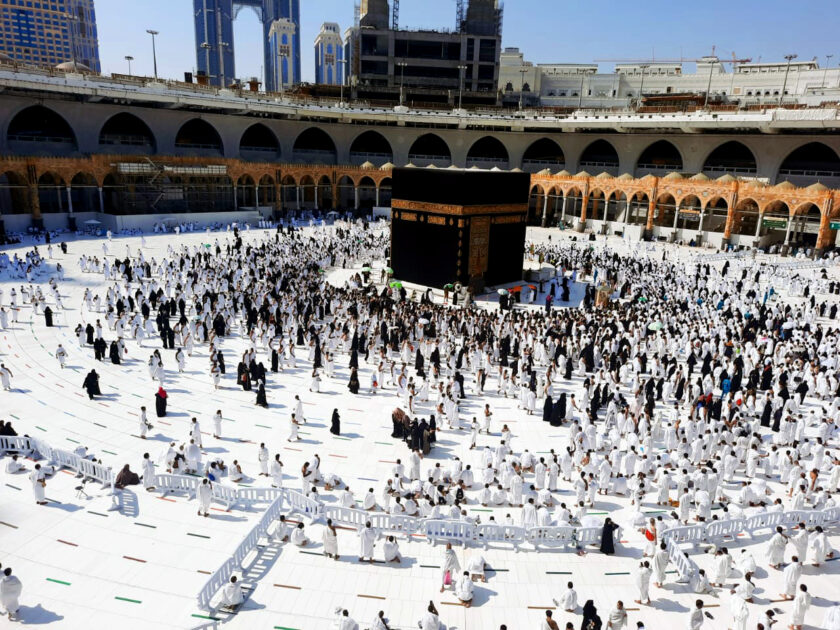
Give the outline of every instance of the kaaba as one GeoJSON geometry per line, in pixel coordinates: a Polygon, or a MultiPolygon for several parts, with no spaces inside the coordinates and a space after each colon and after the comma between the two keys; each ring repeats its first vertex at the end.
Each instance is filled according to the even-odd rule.
{"type": "Polygon", "coordinates": [[[446,284],[459,282],[479,293],[484,287],[520,281],[522,277],[530,180],[529,173],[425,168],[394,168],[392,188],[391,266],[397,279],[441,289],[446,284]]]}

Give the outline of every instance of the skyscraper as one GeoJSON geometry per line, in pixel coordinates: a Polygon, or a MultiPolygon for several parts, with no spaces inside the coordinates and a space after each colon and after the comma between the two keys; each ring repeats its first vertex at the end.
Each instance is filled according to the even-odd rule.
{"type": "MultiPolygon", "coordinates": [[[[276,20],[287,20],[295,26],[295,33],[300,33],[300,0],[193,0],[195,15],[195,37],[197,69],[209,77],[209,82],[214,85],[230,84],[235,77],[233,21],[240,8],[252,8],[257,12],[263,27],[263,37],[265,80],[265,90],[276,91],[280,85],[275,81],[280,72],[276,67],[278,59],[270,44],[271,29],[276,20]]],[[[288,57],[288,71],[286,84],[298,83],[301,77],[299,36],[295,36],[288,57]]]]}
{"type": "Polygon", "coordinates": [[[99,56],[94,0],[43,0],[34,2],[30,0],[0,0],[0,51],[23,63],[54,66],[61,63],[75,61],[97,72],[101,70],[99,56]]]}
{"type": "Polygon", "coordinates": [[[295,82],[293,52],[297,45],[299,38],[296,25],[290,19],[282,18],[274,21],[271,25],[269,32],[268,45],[272,61],[267,67],[271,69],[272,77],[266,76],[266,82],[274,86],[274,90],[289,86],[295,82]]]}
{"type": "Polygon", "coordinates": [[[338,23],[324,23],[315,41],[315,83],[336,85],[343,83],[344,69],[343,59],[344,48],[338,23]]]}

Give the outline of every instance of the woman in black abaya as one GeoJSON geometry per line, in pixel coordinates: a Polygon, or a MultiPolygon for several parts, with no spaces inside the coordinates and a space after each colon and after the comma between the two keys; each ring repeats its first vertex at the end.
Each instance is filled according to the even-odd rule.
{"type": "Polygon", "coordinates": [[[331,420],[331,425],[330,432],[334,435],[340,435],[340,417],[337,409],[334,409],[331,420]]]}

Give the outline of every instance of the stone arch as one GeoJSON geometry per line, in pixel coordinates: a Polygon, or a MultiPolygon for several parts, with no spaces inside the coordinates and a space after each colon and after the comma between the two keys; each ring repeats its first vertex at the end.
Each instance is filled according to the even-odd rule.
{"type": "Polygon", "coordinates": [[[91,173],[80,172],[75,174],[70,183],[71,189],[71,196],[72,206],[74,213],[85,212],[96,212],[100,211],[98,182],[91,173]]]}
{"type": "Polygon", "coordinates": [[[794,211],[794,216],[792,230],[791,242],[803,247],[812,247],[816,246],[819,232],[822,220],[822,213],[817,205],[811,202],[806,202],[796,207],[794,211]]]}
{"type": "Polygon", "coordinates": [[[392,179],[389,177],[384,177],[379,184],[379,200],[378,207],[391,207],[392,193],[392,179]]]}
{"type": "Polygon", "coordinates": [[[729,205],[726,199],[720,196],[717,196],[710,199],[705,206],[701,222],[701,229],[705,231],[724,233],[729,211],[729,205]]]}
{"type": "Polygon", "coordinates": [[[440,167],[449,167],[452,163],[452,153],[450,148],[446,141],[436,134],[432,133],[427,133],[419,137],[414,141],[409,149],[408,156],[409,162],[417,166],[428,166],[432,165],[440,167]]]}
{"type": "Polygon", "coordinates": [[[357,185],[358,197],[358,208],[363,208],[368,209],[373,207],[376,202],[376,194],[377,188],[376,183],[370,176],[364,176],[359,181],[357,185]]]}
{"type": "Polygon", "coordinates": [[[758,202],[749,197],[738,200],[735,206],[731,233],[739,235],[750,236],[758,235],[762,215],[760,209],[758,202]]]}
{"type": "Polygon", "coordinates": [[[29,197],[29,186],[28,188],[26,177],[20,173],[13,171],[6,171],[0,174],[0,215],[25,214],[31,214],[31,205],[29,197]]]}
{"type": "Polygon", "coordinates": [[[281,201],[284,208],[297,208],[297,199],[298,192],[296,179],[292,175],[286,174],[281,180],[280,189],[281,187],[281,201]]]}
{"type": "Polygon", "coordinates": [[[281,155],[281,148],[278,139],[272,130],[263,123],[254,123],[247,128],[243,133],[240,139],[239,146],[239,152],[240,156],[243,160],[254,161],[260,161],[278,159],[281,155]]]}
{"type": "Polygon", "coordinates": [[[277,194],[274,176],[273,178],[270,174],[264,174],[260,179],[258,185],[258,207],[267,206],[274,206],[276,202],[277,194]]]}
{"type": "Polygon", "coordinates": [[[607,197],[606,202],[606,220],[612,222],[625,221],[628,213],[628,199],[626,194],[622,191],[618,190],[613,190],[607,197]]]}
{"type": "Polygon", "coordinates": [[[587,209],[586,214],[587,220],[603,220],[606,205],[607,196],[605,192],[599,188],[595,188],[589,193],[587,201],[587,209]]]}
{"type": "Polygon", "coordinates": [[[676,201],[673,195],[669,193],[661,193],[656,200],[654,215],[654,223],[659,226],[668,227],[672,226],[676,215],[676,201]]]}
{"type": "Polygon", "coordinates": [[[372,163],[378,167],[393,161],[393,150],[389,141],[379,132],[372,130],[368,130],[357,135],[350,145],[350,160],[351,164],[360,165],[366,162],[372,163]]]}
{"type": "Polygon", "coordinates": [[[787,203],[781,200],[772,200],[765,205],[761,211],[760,218],[761,223],[758,229],[758,235],[768,239],[767,244],[783,241],[787,232],[788,226],[792,219],[789,207],[787,203]]]}
{"type": "Polygon", "coordinates": [[[184,123],[179,129],[175,138],[175,146],[180,152],[191,155],[224,155],[224,149],[221,137],[214,126],[201,118],[193,118],[184,123]]]}
{"type": "Polygon", "coordinates": [[[559,186],[555,186],[547,191],[548,199],[548,210],[546,218],[546,226],[554,226],[558,225],[563,217],[563,207],[565,199],[565,196],[561,187],[559,186]]]}
{"type": "Polygon", "coordinates": [[[619,166],[619,156],[614,146],[608,141],[604,139],[599,139],[590,143],[584,150],[579,161],[579,166],[581,170],[587,170],[593,174],[603,171],[616,176],[619,166]]]}
{"type": "Polygon", "coordinates": [[[781,163],[778,171],[777,180],[788,180],[797,185],[804,186],[831,178],[840,178],[840,158],[835,150],[822,142],[810,142],[799,147],[790,152],[781,163]]]}
{"type": "Polygon", "coordinates": [[[293,161],[302,163],[329,164],[333,165],[337,163],[337,154],[336,145],[332,137],[325,131],[317,127],[309,127],[300,133],[295,140],[293,147],[293,161]]]}
{"type": "Polygon", "coordinates": [[[532,185],[529,195],[529,202],[527,218],[527,224],[529,225],[536,226],[541,224],[542,212],[545,195],[542,185],[538,183],[532,185]]]}
{"type": "Polygon", "coordinates": [[[347,175],[342,175],[338,180],[336,186],[339,207],[343,209],[353,208],[355,203],[355,183],[352,178],[347,175]]]}
{"type": "Polygon", "coordinates": [[[507,169],[509,165],[509,154],[506,148],[502,142],[493,136],[484,136],[474,142],[468,151],[467,155],[466,164],[468,168],[474,166],[481,168],[492,168],[497,167],[503,169],[507,169]]]}
{"type": "Polygon", "coordinates": [[[332,183],[330,179],[327,175],[322,175],[318,181],[318,189],[319,207],[324,208],[330,208],[334,207],[334,201],[332,183]]]}
{"type": "Polygon", "coordinates": [[[38,188],[39,206],[42,214],[57,213],[67,212],[68,210],[66,202],[64,198],[66,186],[65,180],[55,172],[47,171],[39,176],[37,184],[38,188]]]}
{"type": "Polygon", "coordinates": [[[78,142],[75,132],[63,117],[51,109],[40,105],[34,105],[23,109],[16,114],[10,122],[7,131],[7,140],[9,148],[16,154],[27,155],[65,155],[76,152],[78,148],[78,142]]]}
{"type": "Polygon", "coordinates": [[[699,221],[703,206],[702,200],[696,194],[686,194],[677,201],[678,209],[675,225],[676,227],[686,229],[697,229],[699,225],[699,221]]]}
{"type": "Polygon", "coordinates": [[[238,179],[236,183],[236,191],[237,207],[242,208],[250,208],[256,206],[256,185],[252,176],[248,174],[243,174],[238,179]]]}
{"type": "Polygon", "coordinates": [[[650,204],[650,198],[646,192],[638,191],[631,191],[629,198],[628,223],[635,225],[647,225],[647,221],[650,204]]]}
{"type": "Polygon", "coordinates": [[[710,152],[705,159],[702,171],[706,173],[719,174],[729,173],[734,174],[753,175],[757,173],[757,160],[752,150],[741,142],[733,140],[719,145],[710,152]]]}
{"type": "Polygon", "coordinates": [[[103,125],[98,136],[98,144],[102,147],[107,147],[106,151],[118,153],[127,153],[154,154],[157,150],[157,144],[154,134],[146,123],[136,115],[128,112],[120,112],[110,117],[103,125]]]}
{"type": "Polygon", "coordinates": [[[675,171],[680,172],[683,168],[683,159],[682,155],[676,146],[667,140],[659,140],[647,146],[642,152],[637,160],[635,167],[635,173],[638,178],[647,174],[660,175],[670,171],[675,171]]]}
{"type": "Polygon", "coordinates": [[[540,138],[532,143],[526,150],[523,155],[522,166],[523,171],[534,173],[547,168],[553,171],[558,171],[563,169],[565,165],[565,158],[563,150],[558,143],[549,138],[540,138]]]}
{"type": "Polygon", "coordinates": [[[315,208],[317,200],[316,195],[317,189],[315,177],[311,174],[307,174],[302,176],[299,182],[301,205],[305,208],[315,208]]]}
{"type": "MultiPolygon", "coordinates": [[[[574,218],[579,220],[582,215],[583,205],[583,190],[575,186],[573,186],[567,190],[566,195],[568,201],[566,205],[566,209],[565,216],[567,221],[574,218]]],[[[577,221],[572,221],[573,225],[577,221]]]]}

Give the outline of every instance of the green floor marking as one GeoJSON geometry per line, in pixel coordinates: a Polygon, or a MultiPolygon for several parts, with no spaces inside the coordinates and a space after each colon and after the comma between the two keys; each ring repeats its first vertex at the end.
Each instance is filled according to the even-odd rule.
{"type": "Polygon", "coordinates": [[[37,428],[45,432],[47,431],[46,429],[37,425],[35,425],[36,427],[37,428]]]}
{"type": "Polygon", "coordinates": [[[271,429],[273,427],[269,426],[260,424],[256,424],[255,426],[263,428],[271,429]]]}
{"type": "Polygon", "coordinates": [[[206,539],[210,539],[210,536],[203,535],[191,533],[188,532],[187,535],[195,537],[198,537],[206,539]]]}
{"type": "Polygon", "coordinates": [[[117,453],[116,453],[103,449],[103,452],[116,456],[117,456],[117,453]]]}
{"type": "Polygon", "coordinates": [[[142,604],[142,601],[118,596],[115,596],[115,600],[117,600],[129,602],[138,604],[142,604]]]}
{"type": "Polygon", "coordinates": [[[66,438],[67,440],[77,444],[80,444],[80,442],[74,439],[70,438],[66,438]]]}
{"type": "Polygon", "coordinates": [[[46,578],[46,580],[55,583],[69,586],[72,583],[64,581],[51,578],[46,578]]]}
{"type": "Polygon", "coordinates": [[[209,620],[220,621],[223,619],[216,617],[200,614],[194,614],[190,615],[195,618],[207,619],[209,620]]]}
{"type": "Polygon", "coordinates": [[[135,522],[135,525],[141,526],[149,528],[157,528],[157,526],[146,524],[138,522],[135,522]]]}

